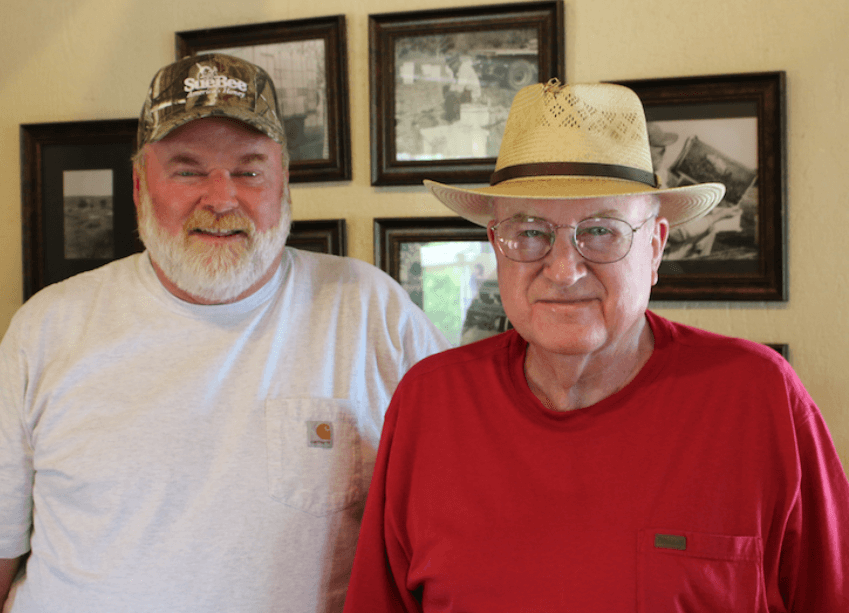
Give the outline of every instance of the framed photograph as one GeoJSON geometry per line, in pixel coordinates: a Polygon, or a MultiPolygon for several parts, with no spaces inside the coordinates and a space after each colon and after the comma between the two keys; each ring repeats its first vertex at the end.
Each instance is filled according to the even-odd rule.
{"type": "Polygon", "coordinates": [[[780,301],[787,301],[785,225],[786,187],[785,72],[769,72],[713,76],[624,81],[620,83],[633,89],[644,103],[655,170],[664,185],[669,187],[704,182],[723,182],[727,190],[724,200],[707,216],[672,229],[660,268],[660,279],[652,293],[652,300],[780,301]]]}
{"type": "Polygon", "coordinates": [[[25,124],[20,125],[22,188],[23,283],[25,300],[47,285],[143,250],[137,231],[136,216],[132,196],[132,164],[138,119],[126,119],[59,123],[25,124]]]}
{"type": "Polygon", "coordinates": [[[558,77],[565,82],[565,63],[562,0],[373,15],[369,19],[372,185],[414,185],[426,178],[451,183],[488,183],[495,164],[509,109],[516,92],[525,86],[558,77]]]}
{"type": "Polygon", "coordinates": [[[352,177],[350,140],[345,16],[337,16],[275,22],[179,32],[175,34],[177,59],[206,52],[219,52],[239,57],[264,68],[274,80],[285,129],[290,157],[290,182],[299,182],[348,180],[352,177]]]}
{"type": "Polygon", "coordinates": [[[374,221],[375,264],[401,284],[414,301],[455,346],[475,341],[505,331],[511,327],[504,314],[497,282],[495,254],[487,238],[487,230],[459,217],[425,217],[421,218],[381,218],[374,221]]]}
{"type": "Polygon", "coordinates": [[[347,244],[346,223],[344,219],[332,219],[328,220],[294,220],[286,244],[291,247],[304,250],[341,256],[347,255],[347,244]]]}

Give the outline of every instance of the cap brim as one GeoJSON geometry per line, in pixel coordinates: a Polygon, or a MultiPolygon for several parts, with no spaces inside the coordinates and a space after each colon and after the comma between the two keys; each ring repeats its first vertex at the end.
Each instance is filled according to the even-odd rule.
{"type": "Polygon", "coordinates": [[[725,193],[725,186],[720,183],[704,183],[688,186],[660,189],[627,180],[581,177],[530,177],[506,181],[495,186],[472,189],[459,188],[427,180],[423,182],[433,195],[454,212],[478,225],[486,226],[492,218],[492,207],[494,199],[519,200],[568,200],[645,194],[649,193],[658,197],[661,204],[659,216],[667,218],[671,226],[680,225],[704,215],[714,208],[722,199],[725,193]]]}
{"type": "Polygon", "coordinates": [[[221,106],[198,106],[189,110],[182,112],[159,123],[147,138],[146,143],[156,142],[163,139],[175,129],[199,119],[219,117],[237,120],[257,130],[285,147],[285,138],[280,130],[273,122],[267,121],[262,117],[248,110],[235,106],[219,105],[221,106]]]}

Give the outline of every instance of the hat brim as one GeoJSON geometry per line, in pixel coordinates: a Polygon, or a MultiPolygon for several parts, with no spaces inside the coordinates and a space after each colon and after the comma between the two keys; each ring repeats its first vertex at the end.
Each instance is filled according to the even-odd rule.
{"type": "Polygon", "coordinates": [[[285,137],[278,126],[262,117],[248,110],[235,106],[205,106],[201,105],[168,118],[160,122],[149,135],[146,141],[147,143],[156,142],[163,139],[176,129],[197,120],[207,118],[227,118],[237,120],[257,130],[285,147],[285,137]]]}
{"type": "Polygon", "coordinates": [[[423,182],[433,195],[454,212],[478,225],[486,226],[492,218],[492,207],[494,199],[519,200],[567,200],[648,194],[654,194],[660,201],[660,217],[666,218],[671,226],[677,226],[702,216],[714,208],[722,199],[725,193],[725,186],[720,183],[704,183],[687,186],[659,189],[632,181],[615,179],[583,177],[562,177],[529,177],[502,182],[495,186],[472,189],[459,188],[427,180],[423,182]]]}

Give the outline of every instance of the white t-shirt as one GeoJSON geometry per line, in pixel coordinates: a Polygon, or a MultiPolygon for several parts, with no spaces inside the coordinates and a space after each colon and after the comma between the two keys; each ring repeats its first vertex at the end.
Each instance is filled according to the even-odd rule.
{"type": "Polygon", "coordinates": [[[0,557],[14,558],[31,549],[26,575],[15,594],[12,612],[188,612],[341,611],[384,412],[399,379],[415,361],[449,346],[398,285],[376,268],[356,260],[287,249],[275,279],[246,299],[230,305],[203,306],[184,303],[161,287],[146,254],[132,256],[49,287],[35,296],[16,314],[0,348],[0,557]]]}

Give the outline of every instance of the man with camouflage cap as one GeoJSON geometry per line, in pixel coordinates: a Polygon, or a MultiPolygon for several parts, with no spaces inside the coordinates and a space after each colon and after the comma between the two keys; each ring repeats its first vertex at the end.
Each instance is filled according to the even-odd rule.
{"type": "Polygon", "coordinates": [[[146,251],[43,289],[16,314],[0,349],[0,605],[17,570],[19,574],[6,604],[12,612],[265,611],[339,611],[342,607],[383,414],[397,381],[413,362],[448,345],[397,284],[373,267],[359,261],[284,248],[291,218],[285,136],[271,79],[262,69],[236,58],[213,54],[183,59],[161,70],[154,79],[141,115],[134,169],[134,198],[146,251]]]}

